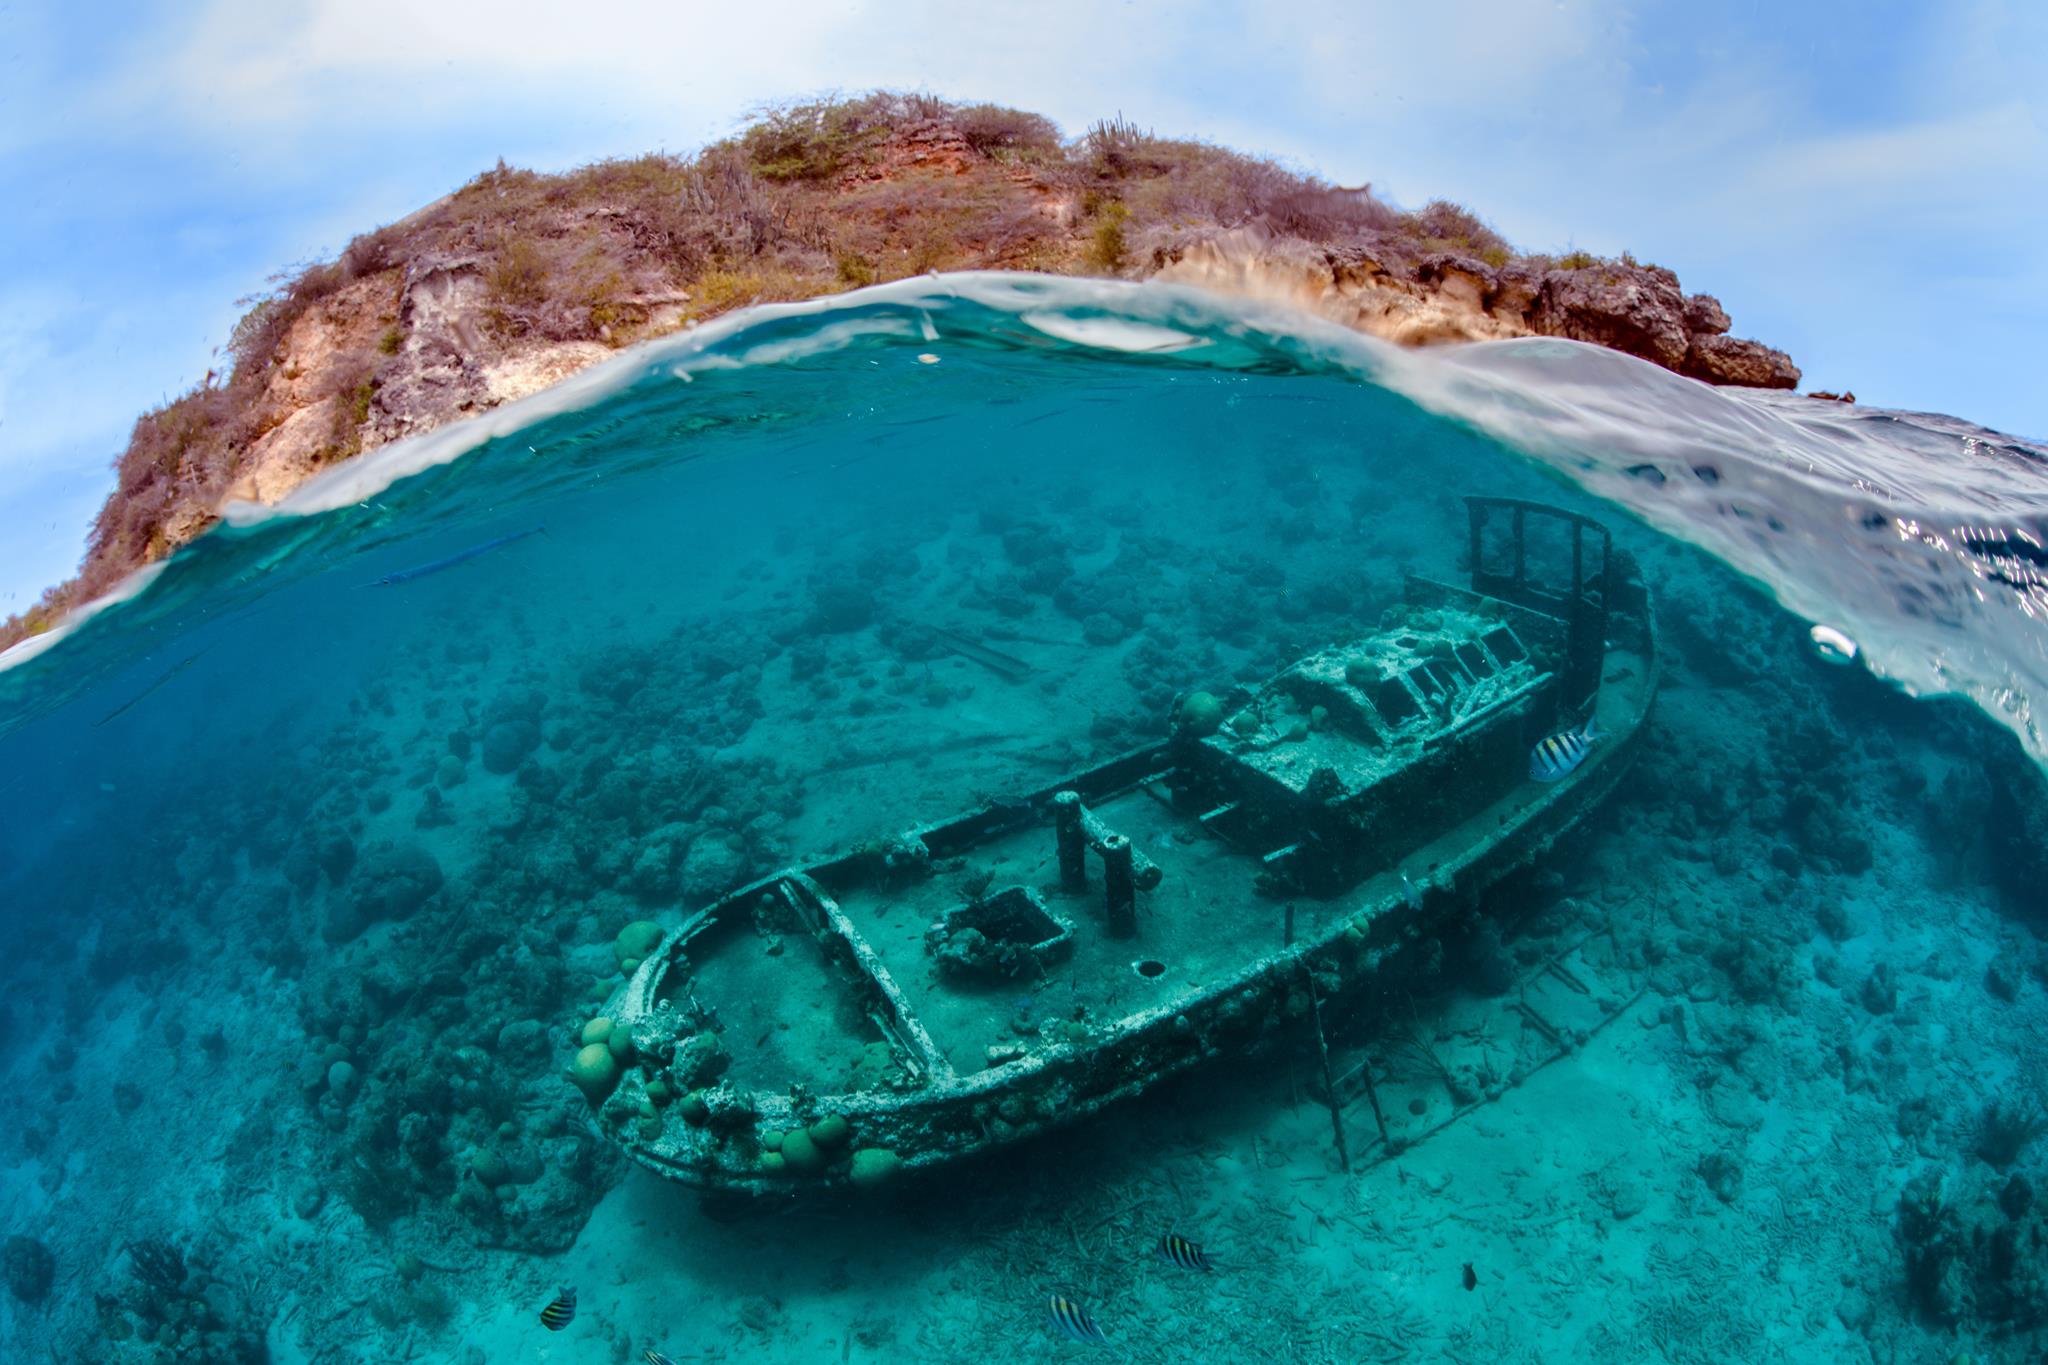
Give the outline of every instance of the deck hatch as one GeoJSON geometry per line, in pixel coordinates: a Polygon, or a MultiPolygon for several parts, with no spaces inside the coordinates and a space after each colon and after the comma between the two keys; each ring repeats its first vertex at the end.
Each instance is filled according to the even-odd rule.
{"type": "Polygon", "coordinates": [[[1073,923],[1051,912],[1035,889],[1015,884],[950,909],[926,932],[926,950],[933,956],[943,977],[988,980],[1038,976],[1049,966],[1072,954],[1073,923]]]}

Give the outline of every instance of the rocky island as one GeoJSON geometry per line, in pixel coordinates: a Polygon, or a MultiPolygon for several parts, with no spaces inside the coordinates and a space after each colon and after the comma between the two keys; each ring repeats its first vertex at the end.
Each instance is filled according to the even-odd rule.
{"type": "Polygon", "coordinates": [[[0,648],[34,633],[205,531],[229,498],[273,503],[326,465],[536,392],[626,346],[753,303],[801,299],[936,270],[1006,269],[1172,281],[1292,305],[1405,346],[1541,335],[1602,344],[1710,383],[1792,389],[1801,375],[1785,353],[1728,335],[1731,322],[1715,297],[1685,293],[1673,271],[1634,260],[1519,253],[1470,211],[1445,201],[1402,212],[1363,188],[1337,187],[1258,158],[1109,120],[1068,141],[1048,118],[1012,109],[885,92],[775,108],[691,158],[655,154],[550,176],[500,165],[417,213],[354,239],[336,260],[309,267],[258,302],[233,330],[226,372],[139,419],[117,466],[118,483],[95,521],[80,574],[0,626],[0,648]]]}

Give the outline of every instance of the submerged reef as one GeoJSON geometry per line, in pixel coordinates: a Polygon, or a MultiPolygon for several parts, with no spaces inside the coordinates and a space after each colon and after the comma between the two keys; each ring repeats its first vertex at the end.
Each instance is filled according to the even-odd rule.
{"type": "Polygon", "coordinates": [[[47,1246],[32,1237],[12,1234],[0,1246],[0,1278],[15,1299],[26,1304],[40,1303],[49,1293],[55,1278],[55,1260],[47,1246]]]}

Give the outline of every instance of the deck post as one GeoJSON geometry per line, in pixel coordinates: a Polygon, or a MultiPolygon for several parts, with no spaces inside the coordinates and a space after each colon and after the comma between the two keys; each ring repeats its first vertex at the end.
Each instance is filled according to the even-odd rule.
{"type": "Polygon", "coordinates": [[[1085,888],[1087,882],[1086,865],[1087,842],[1083,824],[1083,810],[1078,792],[1067,790],[1056,793],[1052,800],[1055,821],[1058,860],[1062,885],[1069,892],[1085,888]]]}
{"type": "Polygon", "coordinates": [[[1127,938],[1136,936],[1135,889],[1133,873],[1133,847],[1128,837],[1121,834],[1109,834],[1101,842],[1104,871],[1107,913],[1111,935],[1127,938]]]}

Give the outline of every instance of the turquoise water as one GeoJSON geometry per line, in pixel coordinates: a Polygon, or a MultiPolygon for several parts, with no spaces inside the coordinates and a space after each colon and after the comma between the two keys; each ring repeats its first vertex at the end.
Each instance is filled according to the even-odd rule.
{"type": "MultiPolygon", "coordinates": [[[[244,508],[137,592],[0,672],[1,1230],[9,1238],[0,1320],[26,1359],[579,1361],[1022,1358],[1633,1361],[2039,1359],[2045,1313],[2034,1125],[2048,962],[2036,937],[2048,854],[2034,702],[2048,676],[2039,568],[2048,453],[1953,420],[1711,391],[1614,354],[1548,341],[1409,355],[1310,322],[1171,291],[959,276],[755,314],[638,350],[546,396],[337,470],[272,514],[244,508]],[[1605,935],[1612,1021],[1564,1057],[1405,1152],[1374,1151],[1368,1112],[1348,1111],[1354,1169],[1341,1169],[1308,1040],[1221,1062],[1082,1126],[874,1196],[732,1210],[628,1166],[564,1075],[582,1026],[622,984],[613,936],[639,919],[665,926],[754,875],[1045,785],[1164,733],[1177,695],[1251,682],[1381,621],[1411,573],[1460,580],[1468,494],[1533,498],[1598,517],[1641,565],[1664,639],[1663,688],[1632,775],[1580,835],[1445,931],[1439,968],[1405,983],[1401,1046],[1338,1031],[1428,1115],[1453,1103],[1414,1073],[1486,1065],[1516,985],[1590,933],[1605,935]],[[1048,1293],[1085,1304],[1109,1342],[1073,1343],[1047,1323],[1048,1293]],[[1170,1229],[1205,1245],[1219,1269],[1192,1273],[1153,1254],[1170,1229]],[[1815,651],[1816,622],[1856,643],[1847,667],[1815,651]],[[579,1312],[556,1334],[537,1315],[567,1285],[579,1312]],[[1021,661],[997,670],[934,630],[1021,661]]],[[[758,1024],[800,1035],[822,1012],[758,1024]]]]}

